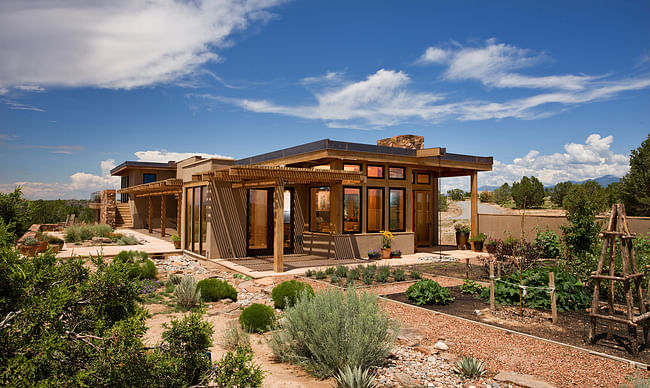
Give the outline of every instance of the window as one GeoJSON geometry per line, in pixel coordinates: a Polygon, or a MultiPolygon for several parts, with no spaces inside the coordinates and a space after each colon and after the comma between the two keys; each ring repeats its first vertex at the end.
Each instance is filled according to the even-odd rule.
{"type": "Polygon", "coordinates": [[[310,231],[329,233],[330,229],[329,227],[330,221],[330,189],[329,185],[324,187],[312,187],[310,190],[310,231]]]}
{"type": "Polygon", "coordinates": [[[367,176],[370,178],[376,178],[383,179],[384,177],[384,166],[368,165],[367,170],[367,176]]]}
{"type": "Polygon", "coordinates": [[[185,248],[200,255],[205,255],[206,251],[207,221],[206,217],[207,197],[207,186],[187,187],[185,193],[185,248]]]}
{"type": "Polygon", "coordinates": [[[361,172],[361,165],[359,164],[344,164],[343,166],[343,170],[346,171],[361,172]]]}
{"type": "Polygon", "coordinates": [[[143,173],[143,184],[145,183],[149,183],[157,181],[156,180],[156,174],[149,174],[145,173],[144,175],[143,173]]]}
{"type": "Polygon", "coordinates": [[[389,191],[389,231],[404,231],[405,229],[404,211],[405,207],[405,189],[401,188],[390,188],[389,191]]]}
{"type": "Polygon", "coordinates": [[[361,188],[357,187],[343,187],[343,233],[358,233],[361,231],[360,212],[361,192],[361,188]]]}
{"type": "Polygon", "coordinates": [[[405,179],[405,169],[402,167],[389,167],[389,179],[398,179],[402,180],[405,179]]]}
{"type": "MultiPolygon", "coordinates": [[[[128,175],[126,176],[122,176],[121,179],[121,187],[122,189],[130,187],[129,186],[129,177],[128,175]]],[[[129,197],[129,195],[127,194],[120,194],[120,201],[123,203],[128,203],[129,197]]]]}
{"type": "Polygon", "coordinates": [[[316,165],[312,167],[312,169],[319,170],[330,170],[330,164],[323,164],[321,165],[316,165]]]}
{"type": "Polygon", "coordinates": [[[419,184],[430,184],[430,174],[426,173],[417,173],[417,178],[416,183],[419,184]]]}
{"type": "Polygon", "coordinates": [[[368,209],[367,222],[367,232],[378,232],[383,230],[383,205],[384,201],[383,198],[384,188],[367,188],[367,205],[368,209]]]}

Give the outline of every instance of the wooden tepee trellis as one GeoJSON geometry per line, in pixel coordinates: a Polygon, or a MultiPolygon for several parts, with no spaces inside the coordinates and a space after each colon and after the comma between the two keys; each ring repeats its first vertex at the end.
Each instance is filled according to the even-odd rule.
{"type": "Polygon", "coordinates": [[[613,204],[607,230],[599,234],[603,240],[603,245],[597,271],[591,273],[591,277],[594,281],[594,291],[590,316],[590,325],[589,338],[592,343],[606,337],[615,339],[628,348],[631,353],[636,355],[639,351],[641,346],[647,346],[650,313],[646,310],[646,297],[643,292],[642,283],[645,274],[638,270],[633,247],[634,235],[630,233],[623,204],[613,204]],[[625,305],[622,312],[615,309],[615,282],[623,282],[625,305]],[[616,242],[618,238],[620,242],[622,273],[615,273],[616,242]],[[628,327],[627,337],[612,334],[612,326],[618,323],[628,327]],[[608,284],[607,291],[607,302],[600,302],[601,280],[606,280],[608,284]],[[597,333],[597,321],[600,319],[607,322],[607,331],[603,333],[597,333]],[[643,329],[643,337],[639,343],[637,329],[640,325],[643,329]],[[607,272],[603,272],[607,260],[608,263],[607,272]],[[635,310],[634,296],[639,309],[635,310]]]}

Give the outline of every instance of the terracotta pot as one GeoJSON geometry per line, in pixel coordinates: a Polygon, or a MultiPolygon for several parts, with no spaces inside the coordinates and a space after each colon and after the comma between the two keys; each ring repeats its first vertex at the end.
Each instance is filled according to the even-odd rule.
{"type": "Polygon", "coordinates": [[[175,249],[180,249],[181,245],[181,241],[173,241],[173,242],[175,249]]]}
{"type": "Polygon", "coordinates": [[[48,246],[48,242],[46,241],[40,241],[37,251],[39,253],[45,252],[47,250],[48,246]]]}
{"type": "Polygon", "coordinates": [[[381,248],[381,258],[384,259],[390,259],[391,257],[391,249],[389,248],[381,248]]]}
{"type": "Polygon", "coordinates": [[[32,246],[21,245],[20,247],[19,245],[19,250],[21,253],[22,254],[26,256],[35,256],[37,251],[39,247],[38,245],[32,246]]]}
{"type": "Polygon", "coordinates": [[[461,232],[456,232],[456,235],[457,249],[463,250],[468,248],[468,241],[469,235],[461,232]]]}

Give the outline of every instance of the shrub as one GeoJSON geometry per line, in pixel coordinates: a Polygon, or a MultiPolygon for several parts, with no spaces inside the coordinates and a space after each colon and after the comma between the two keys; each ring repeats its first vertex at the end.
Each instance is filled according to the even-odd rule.
{"type": "Polygon", "coordinates": [[[253,361],[253,353],[250,346],[239,346],[233,351],[228,351],[215,365],[214,370],[216,371],[214,381],[217,387],[236,387],[257,388],[262,387],[262,383],[264,378],[264,373],[253,361]]]}
{"type": "Polygon", "coordinates": [[[336,267],[335,275],[336,274],[339,278],[343,278],[347,277],[348,273],[348,268],[342,265],[340,265],[336,267]]]}
{"type": "Polygon", "coordinates": [[[439,193],[439,211],[444,212],[448,210],[448,205],[447,196],[443,194],[439,193]]]}
{"type": "Polygon", "coordinates": [[[126,235],[117,239],[116,243],[119,245],[138,245],[139,243],[138,239],[135,237],[131,235],[126,235]]]}
{"type": "Polygon", "coordinates": [[[421,279],[421,272],[417,270],[412,270],[410,273],[410,277],[415,280],[420,279],[421,279]]]}
{"type": "Polygon", "coordinates": [[[321,280],[326,278],[328,276],[322,271],[317,271],[315,274],[315,278],[321,280]]]}
{"type": "Polygon", "coordinates": [[[373,284],[372,283],[374,279],[376,270],[376,266],[372,265],[374,266],[368,266],[363,269],[362,278],[363,282],[367,285],[373,284]]]}
{"type": "Polygon", "coordinates": [[[523,176],[521,180],[512,184],[511,195],[518,209],[540,207],[544,201],[544,189],[543,185],[536,177],[532,176],[529,179],[527,176],[523,176]]]}
{"type": "Polygon", "coordinates": [[[147,252],[130,250],[128,251],[120,251],[113,259],[113,263],[123,263],[129,267],[129,276],[133,279],[154,279],[157,273],[157,269],[153,261],[149,260],[147,252]]]}
{"type": "Polygon", "coordinates": [[[549,229],[543,231],[538,230],[536,237],[533,242],[534,246],[540,251],[541,257],[548,258],[554,258],[559,256],[561,252],[561,244],[558,235],[553,231],[549,229]]]}
{"type": "Polygon", "coordinates": [[[454,224],[454,228],[457,233],[462,233],[468,235],[471,233],[471,229],[469,225],[459,223],[455,223],[457,224],[454,224]]]}
{"type": "Polygon", "coordinates": [[[481,377],[487,373],[485,366],[483,362],[473,357],[463,357],[457,361],[453,369],[453,371],[469,379],[481,377]]]}
{"type": "Polygon", "coordinates": [[[26,246],[35,246],[39,245],[39,241],[36,238],[32,237],[26,237],[23,243],[26,246]]]}
{"type": "Polygon", "coordinates": [[[169,278],[169,282],[170,282],[175,285],[179,285],[182,279],[182,278],[180,275],[176,274],[172,274],[169,278]]]}
{"type": "Polygon", "coordinates": [[[93,224],[91,225],[74,225],[67,228],[64,233],[64,238],[66,242],[78,242],[92,239],[94,237],[109,237],[113,229],[109,225],[103,224],[93,224]]]}
{"type": "Polygon", "coordinates": [[[198,282],[197,287],[200,292],[202,300],[209,302],[215,302],[224,299],[230,299],[234,302],[237,301],[237,292],[234,287],[223,280],[212,278],[204,279],[198,282]]]}
{"type": "Polygon", "coordinates": [[[336,384],[336,388],[374,388],[378,387],[374,374],[369,373],[369,369],[363,369],[359,367],[350,368],[347,364],[344,369],[339,369],[335,377],[336,384]]]}
{"type": "Polygon", "coordinates": [[[355,283],[355,279],[353,279],[350,277],[348,277],[345,284],[345,287],[353,287],[355,283]]]}
{"type": "Polygon", "coordinates": [[[221,343],[225,349],[230,350],[235,350],[238,346],[245,347],[250,347],[250,338],[248,334],[238,324],[233,321],[231,321],[228,325],[223,334],[221,338],[221,343]]]}
{"type": "Polygon", "coordinates": [[[64,240],[53,235],[47,235],[47,234],[45,235],[48,242],[48,244],[57,245],[63,245],[64,241],[64,240]]]}
{"type": "Polygon", "coordinates": [[[274,306],[279,309],[284,309],[294,304],[297,298],[303,290],[307,290],[308,294],[313,296],[314,294],[313,288],[308,284],[303,282],[299,282],[295,280],[284,281],[273,288],[271,295],[274,302],[274,306]]]}
{"type": "Polygon", "coordinates": [[[243,310],[239,318],[239,322],[241,326],[245,331],[253,333],[263,333],[269,330],[270,326],[272,326],[275,321],[275,314],[272,307],[262,304],[254,303],[243,310]]]}
{"type": "Polygon", "coordinates": [[[466,294],[472,294],[472,295],[481,293],[481,291],[485,288],[478,283],[477,282],[470,279],[465,279],[464,278],[463,283],[460,287],[460,289],[461,293],[466,294]]]}
{"type": "Polygon", "coordinates": [[[144,279],[140,281],[141,287],[141,293],[143,294],[147,294],[155,292],[158,287],[160,287],[160,283],[158,281],[150,279],[144,279]]]}
{"type": "Polygon", "coordinates": [[[340,285],[341,281],[341,280],[338,276],[334,275],[330,278],[330,282],[331,284],[340,285]]]}
{"type": "Polygon", "coordinates": [[[328,267],[327,269],[326,267],[325,274],[327,275],[331,275],[335,273],[336,271],[335,267],[328,267]]]}
{"type": "Polygon", "coordinates": [[[348,278],[354,280],[359,280],[361,272],[361,270],[359,267],[355,267],[357,268],[351,269],[348,273],[348,278]]]}
{"type": "Polygon", "coordinates": [[[174,292],[178,305],[179,305],[185,308],[190,308],[195,306],[199,304],[201,296],[201,291],[197,287],[196,282],[192,276],[186,275],[188,276],[184,276],[179,285],[175,287],[174,292]]]}
{"type": "Polygon", "coordinates": [[[405,281],[406,279],[406,275],[404,270],[400,268],[398,268],[394,270],[393,275],[395,281],[398,282],[405,281]]]}
{"type": "Polygon", "coordinates": [[[447,193],[448,198],[454,201],[463,201],[464,199],[464,193],[462,189],[461,189],[455,188],[457,189],[448,190],[447,193]]]}
{"type": "Polygon", "coordinates": [[[308,278],[313,276],[315,272],[310,269],[309,269],[305,271],[305,276],[308,277],[308,278]]]}
{"type": "Polygon", "coordinates": [[[390,275],[390,267],[386,265],[379,267],[376,277],[377,282],[383,283],[387,282],[388,278],[390,275]]]}
{"type": "Polygon", "coordinates": [[[178,364],[184,372],[184,380],[186,384],[191,385],[198,384],[201,379],[210,369],[210,360],[206,357],[206,353],[212,345],[212,340],[213,328],[210,323],[202,320],[200,313],[192,313],[187,315],[181,320],[172,319],[169,324],[163,323],[163,326],[166,330],[162,335],[167,351],[177,360],[178,364]]]}
{"type": "Polygon", "coordinates": [[[493,193],[487,190],[483,191],[479,194],[479,200],[482,202],[487,202],[485,203],[494,202],[493,193]]]}
{"type": "Polygon", "coordinates": [[[390,353],[399,329],[397,322],[390,319],[379,303],[376,295],[363,292],[359,293],[353,288],[345,292],[339,289],[331,288],[319,292],[312,298],[299,298],[296,304],[286,310],[278,330],[271,334],[270,345],[277,357],[282,361],[301,365],[319,377],[323,378],[332,376],[347,365],[354,365],[364,369],[382,364],[390,353]]]}
{"type": "Polygon", "coordinates": [[[406,297],[416,305],[419,306],[430,304],[445,305],[451,303],[454,299],[451,295],[449,289],[441,286],[435,281],[428,279],[422,279],[408,288],[406,292],[406,297]]]}

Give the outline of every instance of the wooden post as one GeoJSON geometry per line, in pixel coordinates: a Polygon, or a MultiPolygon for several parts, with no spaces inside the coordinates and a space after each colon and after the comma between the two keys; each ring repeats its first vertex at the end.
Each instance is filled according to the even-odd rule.
{"type": "Polygon", "coordinates": [[[490,272],[490,311],[493,312],[495,311],[495,295],[494,284],[495,286],[494,277],[494,261],[490,260],[489,266],[490,272]]]}
{"type": "MultiPolygon", "coordinates": [[[[475,237],[478,233],[478,186],[477,173],[475,170],[471,175],[471,211],[470,215],[471,223],[471,237],[475,237]]],[[[472,250],[474,250],[474,244],[472,241],[471,246],[472,250]]]]}
{"type": "Polygon", "coordinates": [[[556,300],[555,283],[554,278],[554,274],[553,272],[549,272],[549,286],[551,290],[550,293],[551,302],[552,322],[553,324],[557,324],[558,319],[557,315],[556,300]]]}
{"type": "Polygon", "coordinates": [[[153,229],[153,209],[152,196],[149,196],[148,199],[148,229],[149,233],[152,233],[153,229]]]}
{"type": "Polygon", "coordinates": [[[161,200],[161,236],[165,238],[166,232],[165,234],[166,222],[166,198],[165,194],[160,196],[161,200]]]}
{"type": "Polygon", "coordinates": [[[284,181],[278,181],[274,188],[274,263],[274,272],[283,272],[283,262],[284,240],[284,181]]]}
{"type": "Polygon", "coordinates": [[[182,190],[177,196],[177,219],[176,228],[177,234],[180,238],[181,235],[182,219],[181,220],[182,202],[182,190]]]}
{"type": "Polygon", "coordinates": [[[466,258],[466,274],[465,278],[468,279],[469,279],[470,267],[470,259],[468,258],[466,258]]]}

